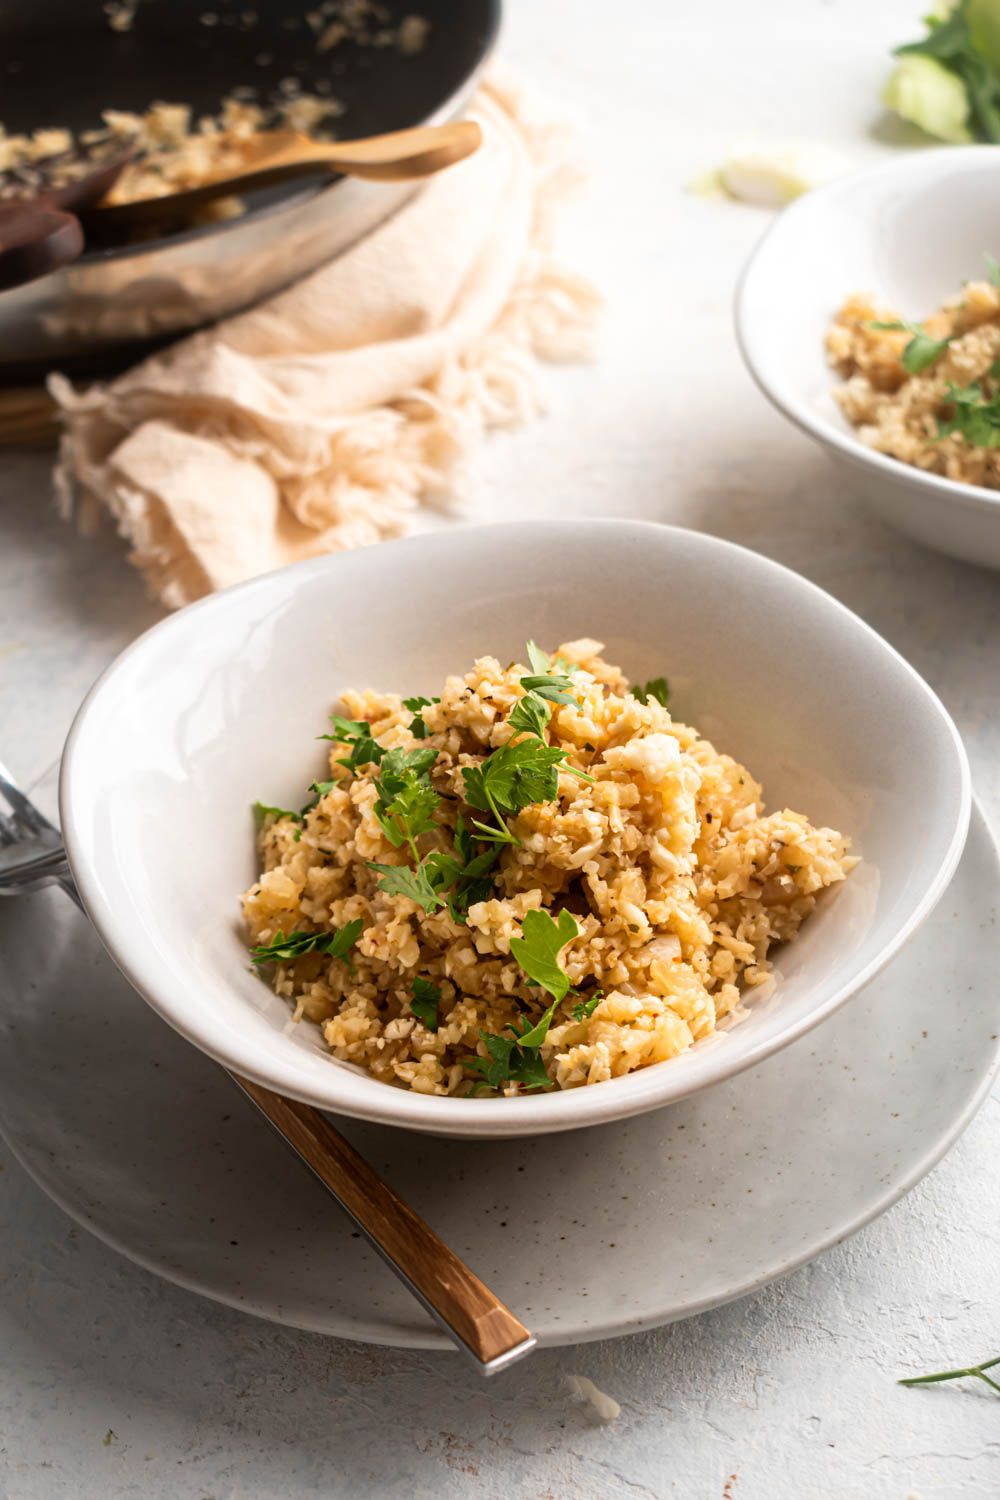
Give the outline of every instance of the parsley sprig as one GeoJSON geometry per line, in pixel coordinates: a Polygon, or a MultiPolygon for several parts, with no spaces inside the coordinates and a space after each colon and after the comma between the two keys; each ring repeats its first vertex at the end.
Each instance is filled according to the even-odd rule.
{"type": "Polygon", "coordinates": [[[900,357],[900,362],[904,370],[911,374],[919,374],[937,361],[945,351],[955,335],[940,339],[932,338],[919,324],[903,320],[880,321],[872,319],[867,326],[877,330],[909,332],[911,336],[900,357]]]}
{"type": "Polygon", "coordinates": [[[938,421],[938,436],[943,437],[959,432],[971,445],[984,448],[1000,447],[1000,389],[991,396],[985,395],[980,382],[976,381],[964,387],[948,384],[947,399],[953,406],[953,416],[938,421]]]}
{"type": "Polygon", "coordinates": [[[558,790],[558,776],[560,769],[588,782],[594,780],[585,772],[569,764],[567,751],[548,744],[544,738],[551,716],[550,702],[576,704],[567,664],[558,659],[554,662],[530,640],[526,649],[535,673],[519,679],[525,693],[512,710],[507,721],[513,732],[511,739],[495,750],[478,766],[462,768],[466,800],[473,809],[493,815],[495,827],[475,819],[472,824],[480,838],[491,842],[516,845],[520,842],[511,832],[504,820],[531,805],[555,800],[558,790]]]}
{"type": "Polygon", "coordinates": [[[412,983],[412,995],[410,1006],[412,1012],[430,1032],[436,1033],[439,1025],[439,1015],[438,1010],[441,997],[441,989],[425,978],[417,976],[412,983]]]}
{"type": "Polygon", "coordinates": [[[900,1385],[910,1387],[943,1382],[969,1377],[981,1380],[994,1391],[1000,1394],[1000,1385],[984,1372],[1000,1364],[1000,1355],[977,1365],[930,1374],[922,1376],[904,1378],[897,1381],[900,1385]]]}
{"type": "Polygon", "coordinates": [[[370,722],[345,719],[338,715],[331,715],[335,733],[319,737],[350,746],[350,754],[336,763],[346,767],[352,775],[357,775],[363,766],[370,764],[379,764],[386,752],[380,743],[373,736],[370,722]]]}
{"type": "Polygon", "coordinates": [[[455,825],[455,853],[434,849],[422,858],[416,841],[422,834],[440,827],[433,814],[442,800],[431,784],[429,772],[438,755],[432,746],[411,751],[395,750],[385,753],[378,778],[379,797],[374,812],[391,844],[399,849],[405,842],[414,858],[414,867],[369,862],[369,867],[380,875],[379,889],[390,895],[405,896],[430,913],[446,903],[455,922],[465,922],[470,904],[486,899],[493,886],[489,874],[499,855],[499,848],[477,852],[473,839],[460,814],[455,825]]]}
{"type": "Polygon", "coordinates": [[[597,990],[590,996],[580,1001],[572,1007],[571,1014],[572,1018],[579,1022],[590,1018],[603,997],[603,990],[597,990]]]}
{"type": "Polygon", "coordinates": [[[644,703],[648,703],[653,698],[664,707],[668,705],[670,694],[668,680],[663,676],[650,680],[643,684],[635,684],[631,690],[634,696],[644,703]]]}
{"type": "Polygon", "coordinates": [[[460,814],[455,824],[454,841],[459,868],[448,900],[453,919],[460,923],[465,921],[470,906],[489,899],[493,887],[492,872],[501,852],[498,845],[481,849],[460,814]]]}
{"type": "Polygon", "coordinates": [[[430,746],[409,751],[398,748],[384,752],[379,762],[379,775],[376,781],[378,796],[374,812],[387,838],[395,849],[407,844],[417,865],[421,857],[416,843],[420,835],[438,827],[433,815],[441,800],[430,780],[429,772],[438,757],[438,752],[430,746]]]}
{"type": "Polygon", "coordinates": [[[510,1080],[529,1088],[549,1088],[553,1087],[540,1056],[540,1049],[546,1039],[555,1011],[570,991],[571,981],[558,962],[559,953],[580,933],[579,924],[570,912],[563,909],[555,920],[548,912],[537,910],[527,912],[522,922],[522,937],[511,939],[511,952],[530,980],[553,996],[552,1002],[538,1021],[533,1023],[523,1017],[509,1025],[510,1036],[480,1033],[489,1056],[467,1058],[464,1063],[470,1071],[479,1074],[484,1084],[493,1089],[510,1080]]]}
{"type": "Polygon", "coordinates": [[[520,843],[505,825],[505,816],[514,816],[524,807],[554,800],[558,790],[558,769],[566,759],[566,752],[532,737],[508,742],[494,751],[478,766],[463,767],[466,800],[472,808],[492,814],[497,823],[495,827],[473,819],[473,827],[483,840],[512,844],[520,843]]]}
{"type": "Polygon", "coordinates": [[[268,817],[273,817],[278,820],[288,818],[299,824],[303,821],[301,813],[291,810],[269,805],[257,801],[253,805],[254,818],[258,828],[262,827],[268,817]]]}
{"type": "Polygon", "coordinates": [[[564,948],[579,935],[579,924],[568,910],[562,909],[555,920],[548,912],[541,910],[528,910],[522,921],[522,936],[510,940],[511,952],[521,968],[532,981],[552,995],[556,1003],[564,999],[571,986],[570,978],[559,965],[558,957],[564,948]]]}
{"type": "Polygon", "coordinates": [[[429,732],[428,727],[422,716],[422,710],[440,702],[440,697],[429,698],[421,697],[412,697],[403,700],[403,704],[413,716],[409,728],[414,737],[422,740],[427,738],[429,732]]]}
{"type": "Polygon", "coordinates": [[[537,1048],[521,1045],[517,1024],[511,1024],[511,1037],[482,1033],[482,1039],[488,1051],[488,1057],[475,1056],[464,1059],[465,1065],[471,1072],[480,1074],[481,1082],[475,1091],[484,1086],[495,1090],[507,1081],[516,1082],[527,1088],[551,1089],[553,1086],[537,1048]]]}
{"type": "Polygon", "coordinates": [[[521,684],[527,692],[533,692],[543,699],[559,704],[579,704],[573,693],[569,665],[560,658],[552,659],[531,640],[527,644],[527,653],[534,672],[521,678],[521,684]]]}
{"type": "Polygon", "coordinates": [[[253,964],[289,961],[312,952],[319,952],[350,963],[349,955],[362,932],[364,924],[361,918],[347,923],[342,929],[331,932],[318,932],[294,931],[286,937],[280,930],[270,943],[256,946],[250,950],[253,964]]]}

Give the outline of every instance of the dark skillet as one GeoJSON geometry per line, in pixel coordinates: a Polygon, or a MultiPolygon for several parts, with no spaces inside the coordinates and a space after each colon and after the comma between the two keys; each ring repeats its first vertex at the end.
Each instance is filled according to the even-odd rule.
{"type": "Polygon", "coordinates": [[[195,116],[216,113],[223,98],[237,88],[254,84],[263,96],[278,93],[284,79],[297,79],[303,92],[320,94],[328,87],[347,107],[339,133],[357,138],[421,123],[457,91],[487,53],[496,31],[499,7],[493,0],[383,0],[394,26],[404,15],[419,14],[431,23],[425,47],[417,56],[404,56],[394,47],[360,47],[346,40],[327,53],[316,52],[316,35],[303,18],[321,2],[280,4],[265,0],[140,0],[131,31],[111,31],[100,0],[0,0],[0,120],[9,134],[62,125],[77,131],[100,127],[102,110],[110,108],[141,112],[156,100],[189,103],[195,116]],[[238,18],[255,12],[256,24],[246,27],[238,18]],[[210,28],[200,21],[205,14],[218,16],[210,28]]]}
{"type": "MultiPolygon", "coordinates": [[[[394,46],[361,46],[347,39],[328,52],[319,52],[305,13],[322,8],[322,0],[278,4],[271,0],[139,0],[131,30],[112,31],[101,0],[0,0],[0,123],[10,135],[63,125],[76,132],[100,128],[102,111],[109,108],[141,113],[156,101],[190,104],[193,116],[217,113],[224,97],[252,85],[262,106],[279,97],[284,80],[295,79],[305,94],[331,94],[346,106],[335,127],[342,137],[359,137],[403,128],[428,120],[460,94],[489,52],[499,25],[500,0],[379,0],[392,28],[406,15],[420,15],[430,23],[425,46],[417,55],[404,55],[394,46]],[[211,26],[201,20],[207,15],[217,18],[211,26]]],[[[249,197],[249,211],[273,212],[275,202],[302,195],[300,182],[249,197]]],[[[107,251],[90,243],[79,265],[96,264],[107,251]]],[[[186,233],[204,235],[226,234],[225,224],[186,233]]],[[[0,346],[0,381],[13,375],[0,346]]],[[[3,324],[4,300],[20,295],[15,290],[0,293],[0,330],[3,324]]],[[[181,233],[163,241],[143,243],[143,251],[184,237],[181,233]]]]}

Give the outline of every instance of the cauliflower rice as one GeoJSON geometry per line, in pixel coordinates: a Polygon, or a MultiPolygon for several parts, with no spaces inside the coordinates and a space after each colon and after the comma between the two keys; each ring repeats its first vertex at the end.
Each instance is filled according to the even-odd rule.
{"type": "Polygon", "coordinates": [[[920,328],[930,339],[948,341],[938,357],[914,374],[900,362],[912,337],[913,328],[879,328],[874,324],[899,322],[897,314],[858,293],[843,305],[827,334],[826,347],[830,361],[845,382],[833,390],[839,406],[863,443],[904,463],[951,479],[1000,490],[1000,446],[985,446],[971,441],[962,431],[940,432],[956,411],[949,392],[977,387],[984,402],[996,402],[1000,387],[1000,289],[990,281],[967,282],[960,295],[924,321],[920,328]]]}
{"type": "MultiPolygon", "coordinates": [[[[743,995],[769,983],[769,949],[793,938],[823,889],[842,880],[854,864],[844,836],[788,809],[765,814],[762,788],[746,769],[680,722],[653,695],[643,701],[593,640],[561,645],[553,665],[570,673],[575,704],[549,703],[551,717],[540,740],[566,752],[553,800],[530,803],[506,822],[516,842],[502,843],[482,894],[461,918],[443,904],[428,912],[407,895],[387,895],[371,865],[413,865],[407,844],[395,848],[375,814],[379,766],[344,767],[347,741],[332,745],[330,779],[302,816],[266,809],[258,841],[263,873],[242,899],[251,944],[265,947],[287,934],[331,934],[356,921],[361,931],[347,959],[315,951],[269,966],[274,989],[302,1017],[316,1023],[333,1057],[365,1068],[382,1081],[428,1094],[461,1095],[483,1088],[492,1039],[515,1036],[554,1010],[546,1036],[531,1055],[544,1069],[543,1087],[591,1085],[678,1056],[736,1012],[743,995]],[[573,988],[556,1006],[513,957],[528,912],[572,913],[578,931],[557,959],[573,988]],[[436,1030],[413,1010],[415,979],[439,991],[436,1030]]],[[[491,752],[520,736],[507,724],[530,668],[483,657],[463,676],[448,677],[439,700],[414,715],[395,694],[345,692],[344,712],[367,724],[383,749],[437,751],[428,777],[440,799],[417,853],[452,852],[457,821],[486,817],[466,804],[463,768],[481,767],[491,752]]],[[[530,1085],[504,1078],[491,1089],[512,1096],[530,1085]]]]}

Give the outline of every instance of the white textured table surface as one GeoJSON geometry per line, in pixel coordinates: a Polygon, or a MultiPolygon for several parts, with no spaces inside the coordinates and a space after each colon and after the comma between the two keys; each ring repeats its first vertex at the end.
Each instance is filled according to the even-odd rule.
{"type": "MultiPolygon", "coordinates": [[[[457,1358],[368,1349],[274,1328],[159,1282],[75,1229],[0,1152],[0,1496],[228,1500],[466,1495],[541,1500],[677,1496],[699,1500],[804,1500],[812,1496],[937,1500],[1000,1495],[1000,1400],[979,1386],[903,1391],[894,1376],[1000,1353],[1000,1182],[995,1165],[999,1102],[994,1096],[941,1167],[888,1216],[810,1267],[747,1300],[656,1333],[539,1356],[490,1385],[475,1384],[457,1358]],[[594,1426],[564,1392],[565,1372],[586,1373],[623,1404],[614,1426],[594,1426]]],[[[597,366],[554,373],[549,419],[486,446],[479,466],[480,512],[626,514],[692,524],[766,552],[818,581],[884,633],[935,686],[966,735],[978,791],[995,826],[1000,822],[1000,580],[918,550],[863,514],[815,450],[768,409],[741,368],[729,327],[732,280],[767,215],[685,195],[681,186],[741,135],[822,138],[860,161],[895,149],[875,104],[887,45],[915,33],[916,0],[788,0],[686,7],[648,4],[620,12],[591,0],[512,0],[506,55],[587,115],[596,183],[577,221],[584,255],[610,296],[604,347],[597,366]]],[[[5,456],[0,464],[0,719],[3,757],[28,781],[52,766],[77,702],[102,665],[156,616],[113,538],[77,540],[50,513],[44,461],[5,456]]]]}

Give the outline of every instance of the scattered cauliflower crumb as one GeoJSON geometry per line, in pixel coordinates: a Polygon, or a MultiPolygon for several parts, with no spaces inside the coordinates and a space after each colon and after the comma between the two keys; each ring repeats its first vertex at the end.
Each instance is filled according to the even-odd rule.
{"type": "Polygon", "coordinates": [[[616,1420],[621,1412],[620,1404],[601,1390],[588,1377],[568,1373],[565,1378],[567,1386],[572,1396],[577,1400],[588,1404],[592,1415],[596,1421],[607,1424],[616,1420]]]}

